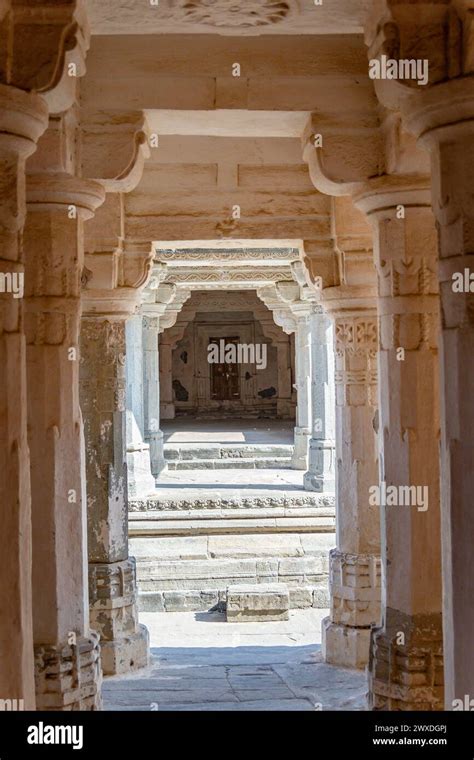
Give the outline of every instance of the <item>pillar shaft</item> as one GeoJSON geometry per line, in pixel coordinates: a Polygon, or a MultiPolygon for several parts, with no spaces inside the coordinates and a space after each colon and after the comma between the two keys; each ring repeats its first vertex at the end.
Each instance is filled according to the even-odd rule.
{"type": "Polygon", "coordinates": [[[336,530],[337,548],[330,552],[330,616],[323,621],[323,656],[328,663],[351,667],[363,667],[368,663],[371,627],[380,623],[380,526],[378,506],[369,504],[369,487],[378,481],[377,464],[377,440],[374,426],[377,407],[377,322],[375,309],[351,308],[349,301],[344,308],[338,309],[332,304],[335,332],[336,443],[336,530]]]}
{"type": "Polygon", "coordinates": [[[144,363],[142,317],[138,315],[133,315],[127,320],[126,331],[126,428],[127,454],[128,497],[133,498],[146,497],[154,492],[155,486],[155,479],[151,472],[150,446],[145,440],[144,399],[144,363]]]}
{"type": "Polygon", "coordinates": [[[309,318],[309,314],[297,316],[297,326],[295,340],[295,360],[297,399],[295,437],[294,452],[292,460],[292,464],[295,469],[308,470],[308,450],[311,433],[311,330],[309,318]]]}
{"type": "Polygon", "coordinates": [[[47,125],[47,109],[41,98],[0,84],[0,162],[2,169],[2,186],[0,196],[0,270],[4,283],[0,295],[0,461],[2,475],[0,482],[1,519],[0,586],[0,648],[3,654],[0,663],[0,699],[23,699],[25,709],[34,709],[35,700],[33,651],[31,567],[32,559],[30,464],[27,436],[27,401],[26,348],[24,331],[22,294],[24,273],[22,234],[25,216],[25,160],[35,149],[37,140],[47,125]]]}
{"type": "MultiPolygon", "coordinates": [[[[160,357],[159,364],[159,373],[161,397],[161,401],[160,414],[162,419],[173,419],[175,415],[175,409],[173,400],[172,377],[172,352],[173,348],[172,344],[167,343],[161,340],[159,346],[160,357]]],[[[199,380],[198,382],[198,395],[199,397],[199,380]]]]}
{"type": "Polygon", "coordinates": [[[138,625],[135,559],[128,555],[128,515],[126,449],[126,428],[125,319],[120,317],[86,314],[82,318],[81,341],[81,405],[84,416],[88,494],[89,589],[91,624],[100,633],[103,671],[107,675],[127,672],[132,669],[146,666],[148,659],[148,636],[146,628],[138,625]]]}
{"type": "MultiPolygon", "coordinates": [[[[445,709],[452,709],[454,700],[464,700],[466,695],[472,695],[474,686],[474,664],[472,656],[472,642],[474,638],[474,611],[472,601],[472,590],[474,582],[474,564],[472,550],[472,537],[474,533],[474,515],[472,507],[472,494],[474,490],[474,407],[472,399],[472,381],[474,349],[474,207],[472,197],[472,173],[474,169],[474,120],[442,130],[438,141],[436,134],[432,140],[433,186],[433,201],[438,223],[440,260],[439,267],[442,320],[441,352],[440,356],[442,412],[441,460],[443,569],[443,616],[446,690],[445,709]]],[[[471,111],[474,99],[471,93],[471,111]]]]}
{"type": "Polygon", "coordinates": [[[360,206],[369,213],[374,226],[374,252],[378,278],[379,344],[380,470],[380,487],[374,498],[381,504],[383,576],[383,626],[373,633],[369,668],[370,690],[369,699],[373,709],[439,709],[442,705],[441,571],[438,445],[439,431],[438,364],[439,302],[438,296],[436,231],[426,186],[418,181],[401,186],[399,179],[396,187],[373,188],[360,200],[360,206]]]}
{"type": "Polygon", "coordinates": [[[335,486],[335,438],[334,417],[335,413],[334,390],[334,372],[333,329],[331,320],[322,311],[321,307],[313,306],[310,317],[311,339],[311,385],[312,427],[309,445],[308,470],[304,476],[304,485],[306,490],[321,492],[334,492],[335,486]]]}
{"type": "Polygon", "coordinates": [[[151,472],[156,479],[165,466],[163,446],[163,434],[160,428],[160,395],[158,339],[159,325],[159,317],[144,316],[142,324],[143,332],[143,382],[144,404],[144,437],[150,448],[151,472]]]}
{"type": "Polygon", "coordinates": [[[103,199],[105,193],[99,184],[80,180],[67,174],[28,176],[28,215],[25,227],[26,279],[25,328],[27,342],[28,420],[31,469],[33,520],[33,601],[37,707],[41,709],[97,709],[100,705],[100,684],[101,674],[98,636],[89,629],[87,577],[86,513],[83,428],[79,400],[79,360],[80,282],[83,261],[83,222],[103,199]]]}

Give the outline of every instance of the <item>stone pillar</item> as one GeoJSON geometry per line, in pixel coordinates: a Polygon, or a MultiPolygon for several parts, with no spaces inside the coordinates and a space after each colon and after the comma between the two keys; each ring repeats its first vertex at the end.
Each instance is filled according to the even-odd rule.
{"type": "Polygon", "coordinates": [[[127,453],[128,494],[132,499],[152,494],[155,489],[155,479],[151,473],[150,446],[144,439],[145,434],[144,427],[143,356],[143,342],[142,319],[141,315],[134,315],[127,321],[126,328],[126,431],[127,453]]]}
{"type": "Polygon", "coordinates": [[[472,643],[474,639],[474,610],[472,602],[472,590],[474,586],[474,566],[472,548],[474,521],[472,498],[474,487],[474,408],[472,396],[472,371],[474,352],[474,204],[472,194],[472,174],[474,167],[474,86],[472,76],[437,85],[407,105],[407,125],[422,141],[431,154],[433,208],[437,219],[439,238],[439,274],[442,321],[440,362],[441,380],[441,450],[444,666],[445,670],[445,707],[452,710],[454,699],[464,701],[466,695],[474,696],[474,663],[472,655],[472,643]]]}
{"type": "Polygon", "coordinates": [[[310,314],[311,344],[311,386],[312,426],[308,458],[308,470],[304,476],[304,486],[306,490],[320,492],[335,492],[335,418],[334,379],[333,327],[331,319],[325,314],[320,305],[312,305],[310,314]]]}
{"type": "Polygon", "coordinates": [[[380,624],[380,531],[379,506],[369,504],[369,488],[378,482],[376,421],[377,403],[377,318],[375,308],[370,308],[370,298],[357,298],[347,290],[337,287],[322,291],[330,301],[326,304],[333,314],[335,331],[336,444],[336,532],[337,548],[330,552],[330,615],[322,621],[322,642],[323,656],[326,662],[347,667],[363,667],[368,663],[371,627],[380,624]]]}
{"type": "Polygon", "coordinates": [[[25,227],[26,279],[25,329],[27,344],[28,413],[29,444],[31,455],[33,550],[33,601],[37,709],[99,709],[101,701],[100,691],[101,677],[99,638],[89,627],[86,556],[86,513],[83,428],[79,400],[79,334],[81,273],[83,265],[83,223],[106,197],[102,186],[96,182],[83,180],[64,172],[29,175],[27,183],[28,215],[25,227]]]}
{"type": "Polygon", "coordinates": [[[82,320],[81,337],[81,405],[84,416],[86,448],[89,578],[89,592],[91,625],[100,633],[103,671],[107,676],[146,666],[148,660],[148,633],[146,628],[138,624],[135,560],[128,553],[128,513],[127,490],[125,386],[125,317],[108,314],[95,314],[85,313],[82,320]]]}
{"type": "Polygon", "coordinates": [[[309,315],[309,309],[306,313],[300,314],[296,317],[297,325],[295,339],[296,388],[297,392],[296,425],[294,432],[294,451],[292,459],[293,469],[308,470],[308,449],[311,432],[311,333],[309,315]]]}
{"type": "Polygon", "coordinates": [[[276,342],[277,350],[278,376],[278,387],[277,414],[278,418],[286,419],[292,417],[294,412],[294,407],[292,401],[291,363],[290,356],[290,345],[289,340],[276,342]]]}
{"type": "Polygon", "coordinates": [[[373,631],[369,667],[369,702],[375,710],[426,710],[443,708],[443,692],[439,478],[439,424],[438,352],[439,310],[436,231],[425,179],[399,176],[374,180],[356,198],[357,205],[369,215],[374,227],[374,253],[378,279],[379,344],[380,484],[377,500],[381,503],[383,581],[382,598],[382,627],[373,631]],[[381,495],[386,485],[386,498],[381,495]]]}
{"type": "Polygon", "coordinates": [[[26,349],[23,320],[24,256],[21,234],[25,218],[25,160],[36,149],[36,142],[47,125],[47,107],[41,98],[9,86],[0,85],[0,161],[2,176],[0,199],[0,273],[4,283],[0,295],[0,461],[1,470],[0,487],[2,545],[0,555],[0,647],[2,654],[0,661],[0,699],[23,699],[26,710],[33,710],[35,705],[31,572],[32,554],[31,521],[30,462],[27,435],[26,349]]]}
{"type": "Polygon", "coordinates": [[[175,408],[173,400],[172,377],[172,356],[173,344],[168,343],[162,338],[159,343],[159,350],[160,354],[159,363],[159,373],[161,397],[160,410],[160,415],[162,419],[174,419],[175,415],[175,408]]]}
{"type": "Polygon", "coordinates": [[[143,383],[144,405],[144,438],[150,447],[151,472],[156,479],[166,465],[163,446],[163,434],[160,428],[160,394],[158,338],[159,332],[159,317],[145,315],[142,319],[143,339],[143,383]]]}

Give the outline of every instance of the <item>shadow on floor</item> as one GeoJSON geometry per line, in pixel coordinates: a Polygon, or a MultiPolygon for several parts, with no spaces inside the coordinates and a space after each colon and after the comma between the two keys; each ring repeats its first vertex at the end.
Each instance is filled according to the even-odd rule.
{"type": "Polygon", "coordinates": [[[239,633],[230,635],[236,645],[217,647],[161,647],[152,649],[152,661],[149,668],[126,676],[116,676],[105,680],[103,690],[105,710],[125,711],[275,711],[366,710],[366,678],[364,673],[336,667],[322,662],[319,645],[289,646],[245,646],[239,633]]]}

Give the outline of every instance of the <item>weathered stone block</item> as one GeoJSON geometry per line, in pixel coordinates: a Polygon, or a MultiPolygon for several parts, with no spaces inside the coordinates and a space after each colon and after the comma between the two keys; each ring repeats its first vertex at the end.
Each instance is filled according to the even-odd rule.
{"type": "Polygon", "coordinates": [[[309,587],[289,588],[289,599],[290,609],[301,609],[308,608],[313,606],[313,589],[309,587]]]}
{"type": "Polygon", "coordinates": [[[163,594],[159,592],[146,592],[140,594],[138,598],[138,608],[139,612],[165,612],[163,594]]]}
{"type": "Polygon", "coordinates": [[[228,621],[237,622],[245,622],[289,620],[289,591],[283,584],[260,584],[256,586],[246,585],[230,586],[227,590],[227,607],[226,612],[228,621]]]}
{"type": "Polygon", "coordinates": [[[313,607],[318,608],[324,609],[330,607],[330,594],[329,589],[327,583],[325,583],[320,586],[313,589],[313,607]]]}

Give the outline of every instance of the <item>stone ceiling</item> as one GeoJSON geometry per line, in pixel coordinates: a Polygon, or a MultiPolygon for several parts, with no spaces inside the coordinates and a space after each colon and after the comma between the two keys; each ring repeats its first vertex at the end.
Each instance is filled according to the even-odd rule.
{"type": "Polygon", "coordinates": [[[160,34],[164,33],[181,34],[197,33],[202,34],[214,33],[231,35],[280,34],[325,34],[358,33],[362,31],[369,0],[322,0],[322,5],[316,5],[314,0],[86,0],[93,34],[106,35],[160,34]]]}

